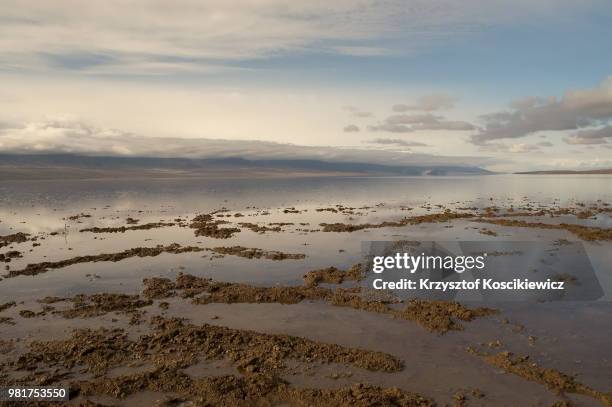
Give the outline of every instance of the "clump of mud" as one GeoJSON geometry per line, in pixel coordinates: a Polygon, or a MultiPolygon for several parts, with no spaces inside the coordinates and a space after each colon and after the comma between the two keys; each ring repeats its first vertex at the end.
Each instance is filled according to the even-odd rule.
{"type": "Polygon", "coordinates": [[[68,220],[72,220],[73,221],[78,220],[84,218],[90,218],[93,216],[90,214],[85,213],[82,213],[74,215],[68,217],[68,220]]]}
{"type": "Polygon", "coordinates": [[[14,251],[9,251],[5,253],[0,253],[0,262],[3,262],[8,263],[12,261],[12,259],[20,258],[23,257],[21,252],[12,250],[14,251]]]}
{"type": "Polygon", "coordinates": [[[177,277],[176,286],[177,289],[183,290],[183,297],[190,297],[201,295],[192,301],[197,304],[222,303],[270,303],[295,304],[305,300],[321,300],[326,298],[332,292],[328,289],[317,287],[293,286],[284,287],[280,286],[272,287],[259,287],[247,284],[223,282],[218,282],[211,279],[201,278],[190,275],[181,274],[177,277]]]}
{"type": "Polygon", "coordinates": [[[338,284],[350,280],[357,281],[363,278],[363,269],[359,264],[345,272],[332,267],[307,273],[304,277],[305,284],[301,286],[284,286],[262,287],[239,283],[221,282],[181,273],[174,282],[165,278],[144,279],[145,288],[144,292],[145,298],[160,299],[175,296],[178,290],[183,298],[194,298],[192,303],[199,304],[222,303],[270,303],[295,304],[306,300],[315,301],[324,301],[332,305],[388,315],[392,317],[415,322],[432,332],[443,333],[453,330],[461,330],[462,326],[459,321],[469,322],[477,318],[497,314],[497,310],[481,307],[472,309],[455,302],[441,301],[412,300],[405,303],[405,307],[401,310],[391,305],[397,305],[398,300],[373,300],[364,298],[359,287],[345,289],[319,287],[320,283],[338,284]]]}
{"type": "Polygon", "coordinates": [[[14,344],[13,340],[4,340],[0,339],[0,354],[4,355],[9,353],[13,351],[14,348],[14,344]]]}
{"type": "Polygon", "coordinates": [[[401,361],[386,353],[319,342],[288,335],[274,335],[205,324],[201,326],[188,324],[177,318],[166,319],[158,316],[151,319],[152,332],[131,340],[123,329],[83,329],[73,331],[72,337],[65,340],[37,341],[30,344],[29,351],[21,355],[11,366],[18,370],[34,370],[46,367],[72,369],[78,365],[98,374],[108,373],[109,369],[125,365],[135,361],[147,361],[158,367],[172,365],[184,368],[195,364],[202,358],[209,360],[227,359],[242,372],[247,375],[257,373],[276,374],[286,370],[285,361],[289,359],[307,363],[313,362],[346,364],[373,371],[396,372],[403,368],[401,361]]]}
{"type": "Polygon", "coordinates": [[[593,389],[579,382],[573,377],[553,369],[545,368],[541,367],[535,363],[530,361],[528,356],[515,356],[511,353],[506,351],[490,355],[481,355],[486,362],[505,371],[519,376],[528,380],[536,382],[560,393],[574,393],[592,397],[598,400],[605,406],[612,406],[612,393],[604,393],[593,389]]]}
{"type": "Polygon", "coordinates": [[[303,277],[305,285],[309,287],[319,285],[320,283],[339,284],[343,283],[345,281],[361,281],[364,277],[364,271],[361,264],[356,264],[347,271],[340,270],[335,267],[330,267],[323,269],[310,271],[303,277]]]}
{"type": "Polygon", "coordinates": [[[104,394],[124,399],[127,395],[146,390],[169,392],[180,395],[170,400],[168,405],[175,405],[190,401],[197,405],[214,405],[234,407],[284,405],[322,407],[333,406],[354,406],[361,407],[378,406],[423,407],[435,406],[434,402],[418,394],[397,389],[360,384],[338,389],[323,389],[295,388],[277,376],[269,374],[252,374],[244,377],[232,375],[194,379],[172,366],[159,368],[151,372],[75,384],[75,392],[84,395],[104,394]]]}
{"type": "Polygon", "coordinates": [[[496,232],[486,228],[483,228],[479,230],[479,233],[484,235],[493,236],[495,237],[499,235],[496,232]]]}
{"type": "Polygon", "coordinates": [[[426,223],[435,223],[448,222],[452,220],[459,219],[472,218],[476,215],[469,213],[462,213],[452,212],[447,210],[447,211],[441,213],[424,215],[411,217],[407,217],[398,221],[389,221],[373,224],[372,223],[360,224],[332,223],[334,224],[321,223],[322,231],[325,232],[352,232],[367,229],[391,227],[401,227],[411,225],[416,225],[426,223]]]}
{"type": "Polygon", "coordinates": [[[116,262],[133,257],[154,257],[164,253],[179,254],[181,253],[201,251],[205,249],[193,246],[184,246],[174,243],[167,246],[145,247],[141,247],[129,249],[122,252],[112,253],[107,253],[95,255],[79,256],[64,260],[53,262],[47,262],[28,264],[24,269],[18,270],[10,270],[6,277],[8,278],[23,275],[35,275],[46,272],[50,269],[57,269],[80,263],[98,262],[105,261],[116,262]]]}
{"type": "Polygon", "coordinates": [[[406,302],[404,310],[391,307],[398,302],[365,299],[359,287],[347,289],[341,288],[332,289],[318,286],[321,282],[333,282],[362,279],[361,266],[354,266],[348,273],[332,268],[314,271],[305,275],[305,286],[284,286],[262,287],[239,283],[220,282],[180,273],[174,285],[169,279],[149,280],[148,284],[153,286],[149,290],[160,298],[175,295],[175,290],[182,290],[182,297],[195,297],[192,303],[199,304],[222,303],[270,303],[295,304],[306,300],[327,302],[332,305],[389,315],[395,318],[413,321],[433,332],[444,333],[450,330],[459,330],[463,328],[458,321],[468,322],[480,317],[496,314],[496,310],[483,307],[472,309],[455,302],[440,301],[413,300],[406,302]]]}
{"type": "Polygon", "coordinates": [[[242,222],[238,224],[240,225],[240,226],[251,230],[252,231],[256,233],[263,234],[267,232],[281,232],[282,230],[280,226],[271,226],[273,227],[263,225],[259,225],[255,223],[247,222],[242,222]]]}
{"type": "Polygon", "coordinates": [[[339,289],[334,291],[332,295],[328,300],[332,305],[346,307],[389,315],[395,318],[407,320],[415,322],[432,332],[445,333],[451,330],[462,330],[462,326],[457,320],[468,322],[480,317],[490,316],[499,313],[495,309],[480,307],[473,309],[464,306],[456,302],[448,301],[420,300],[415,299],[408,301],[403,309],[392,308],[388,301],[374,301],[365,299],[360,295],[352,290],[339,289]]]}
{"type": "Polygon", "coordinates": [[[0,236],[0,248],[7,246],[14,243],[21,243],[26,242],[29,238],[30,235],[25,233],[19,232],[17,233],[8,235],[0,236]]]}
{"type": "Polygon", "coordinates": [[[105,372],[111,367],[119,366],[135,359],[134,343],[128,340],[128,336],[123,329],[110,329],[102,328],[95,331],[87,329],[74,330],[71,337],[67,340],[51,341],[35,341],[30,344],[29,351],[20,356],[11,366],[17,370],[24,370],[33,371],[47,367],[62,367],[66,369],[71,369],[75,367],[82,367],[86,371],[90,371],[100,374],[105,372]]]}
{"type": "Polygon", "coordinates": [[[33,318],[37,316],[38,315],[34,312],[30,310],[21,310],[19,313],[19,315],[23,318],[33,318]]]}
{"type": "Polygon", "coordinates": [[[248,248],[240,246],[233,246],[231,247],[216,247],[209,250],[222,255],[233,255],[250,259],[254,258],[259,259],[263,258],[271,260],[284,260],[291,259],[296,260],[303,259],[307,256],[304,254],[298,254],[286,253],[278,251],[269,251],[257,248],[248,248]]]}
{"type": "Polygon", "coordinates": [[[140,308],[151,305],[154,303],[150,300],[143,300],[137,295],[118,294],[106,293],[87,295],[82,294],[71,298],[66,298],[62,301],[72,302],[72,308],[64,310],[58,310],[53,312],[67,318],[87,318],[99,316],[111,312],[119,312],[128,314],[132,314],[140,308]]]}
{"type": "Polygon", "coordinates": [[[137,230],[146,230],[165,227],[175,226],[175,223],[161,222],[154,222],[145,224],[132,226],[110,227],[99,227],[85,228],[80,230],[80,232],[103,233],[125,233],[126,231],[137,230]]]}
{"type": "Polygon", "coordinates": [[[612,229],[608,229],[596,227],[592,227],[574,224],[560,223],[562,224],[551,224],[539,222],[528,222],[523,220],[507,219],[486,219],[482,218],[477,221],[481,222],[493,224],[510,227],[521,227],[545,229],[565,230],[573,234],[586,241],[612,241],[612,229]]]}
{"type": "Polygon", "coordinates": [[[176,284],[167,278],[154,277],[152,278],[147,278],[143,280],[143,284],[145,287],[143,291],[144,297],[150,299],[161,299],[170,297],[175,295],[176,284]]]}
{"type": "Polygon", "coordinates": [[[457,320],[468,322],[478,318],[498,314],[497,310],[483,307],[473,308],[468,308],[456,302],[446,301],[422,300],[413,299],[408,302],[403,310],[397,311],[394,315],[401,318],[414,321],[427,328],[431,331],[441,332],[445,332],[449,330],[458,330],[462,328],[457,322],[457,320]]]}
{"type": "Polygon", "coordinates": [[[213,219],[213,214],[201,214],[193,218],[190,228],[195,229],[195,235],[222,239],[226,239],[232,237],[236,233],[240,232],[239,228],[232,227],[226,228],[218,227],[220,225],[228,222],[213,219]]]}
{"type": "Polygon", "coordinates": [[[5,302],[7,303],[0,304],[0,312],[4,311],[8,309],[16,306],[16,302],[15,301],[11,301],[9,302],[5,302]]]}

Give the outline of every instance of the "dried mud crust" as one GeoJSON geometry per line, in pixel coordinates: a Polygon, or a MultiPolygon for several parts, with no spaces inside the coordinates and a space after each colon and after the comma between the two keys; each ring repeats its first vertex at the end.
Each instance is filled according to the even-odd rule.
{"type": "Polygon", "coordinates": [[[506,351],[495,354],[480,354],[472,350],[469,351],[482,357],[485,362],[503,370],[521,377],[528,380],[541,384],[558,393],[573,393],[591,397],[601,402],[605,407],[612,407],[612,393],[606,393],[595,390],[588,386],[579,382],[573,377],[553,369],[542,367],[530,360],[528,356],[516,356],[511,353],[506,351]]]}
{"type": "Polygon", "coordinates": [[[216,247],[209,250],[222,255],[233,255],[250,259],[254,258],[258,259],[262,258],[272,260],[289,260],[287,259],[298,260],[303,259],[307,256],[304,254],[299,254],[286,253],[274,250],[270,251],[257,248],[248,248],[241,246],[232,246],[230,247],[216,247]]]}
{"type": "Polygon", "coordinates": [[[6,276],[8,278],[23,275],[29,275],[31,276],[46,272],[51,269],[57,269],[80,263],[99,262],[105,261],[116,262],[133,257],[154,257],[164,253],[178,254],[182,253],[203,251],[203,248],[192,246],[183,246],[176,243],[166,246],[144,247],[132,248],[122,252],[112,253],[106,253],[95,255],[79,256],[64,260],[53,262],[47,262],[28,264],[24,269],[18,270],[10,270],[6,276]]]}
{"type": "Polygon", "coordinates": [[[240,228],[230,227],[225,228],[218,226],[227,223],[226,221],[216,220],[213,216],[215,212],[208,214],[201,214],[194,217],[189,227],[195,230],[195,236],[202,236],[220,239],[226,239],[231,237],[236,233],[240,232],[240,228]]]}
{"type": "Polygon", "coordinates": [[[141,230],[147,230],[159,228],[175,226],[175,223],[163,222],[154,222],[145,224],[132,226],[110,227],[99,227],[85,228],[80,230],[80,232],[103,233],[125,233],[126,231],[141,230]]]}

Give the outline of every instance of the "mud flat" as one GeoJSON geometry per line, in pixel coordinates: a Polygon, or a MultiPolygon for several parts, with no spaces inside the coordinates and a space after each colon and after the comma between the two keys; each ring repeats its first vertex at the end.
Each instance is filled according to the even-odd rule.
{"type": "MultiPolygon", "coordinates": [[[[177,395],[179,400],[241,406],[259,402],[283,402],[295,405],[318,405],[353,404],[366,406],[374,404],[406,406],[431,406],[435,404],[430,398],[393,387],[387,388],[365,384],[355,384],[348,388],[326,389],[296,388],[282,378],[288,360],[305,364],[317,363],[346,365],[377,372],[393,373],[405,369],[402,361],[387,353],[320,342],[288,335],[273,335],[206,324],[194,325],[177,318],[153,316],[148,323],[151,333],[132,338],[124,328],[75,329],[68,339],[46,341],[34,340],[24,353],[0,365],[0,382],[11,385],[69,383],[71,397],[78,399],[101,395],[121,399],[145,390],[160,391],[177,395]],[[227,359],[242,375],[206,377],[195,380],[182,371],[187,368],[203,360],[227,359]],[[113,369],[142,362],[152,367],[145,372],[108,377],[113,369]],[[77,369],[81,375],[93,374],[94,378],[89,380],[70,379],[77,369]],[[32,372],[14,378],[10,372],[32,372]]],[[[70,298],[46,297],[39,300],[49,312],[67,319],[100,317],[109,313],[119,313],[143,315],[141,309],[151,306],[154,300],[179,295],[201,305],[214,302],[270,302],[293,303],[306,299],[329,299],[333,296],[343,296],[343,291],[320,288],[318,283],[361,279],[361,268],[356,266],[345,273],[333,268],[312,271],[306,275],[307,286],[298,287],[258,288],[246,285],[218,282],[181,274],[175,282],[159,278],[145,279],[143,296],[104,293],[92,295],[80,295],[70,298]],[[59,307],[62,303],[72,304],[70,308],[58,309],[48,304],[59,307]]],[[[430,315],[435,312],[447,312],[438,307],[427,311],[430,315]]],[[[30,312],[33,319],[46,314],[30,312]]]]}
{"type": "MultiPolygon", "coordinates": [[[[193,324],[183,319],[150,313],[155,301],[173,298],[199,306],[216,303],[297,303],[305,300],[326,301],[331,305],[384,314],[414,322],[438,334],[460,328],[454,320],[468,321],[498,314],[494,309],[472,309],[453,302],[433,301],[409,301],[404,309],[395,309],[382,302],[365,300],[355,295],[360,290],[336,287],[324,288],[318,284],[336,284],[361,280],[363,269],[357,265],[344,272],[333,267],[309,272],[304,277],[305,285],[295,287],[258,287],[242,284],[223,282],[182,274],[174,281],[163,278],[145,278],[142,296],[106,293],[68,297],[44,297],[37,302],[44,306],[41,312],[28,311],[32,319],[44,318],[48,313],[68,320],[101,318],[110,315],[127,315],[138,330],[108,326],[101,328],[74,329],[66,339],[29,341],[19,352],[4,352],[5,357],[0,364],[0,385],[60,385],[69,387],[72,400],[84,402],[106,397],[114,403],[148,390],[164,395],[160,400],[164,403],[189,402],[208,405],[248,406],[254,403],[287,403],[291,405],[345,405],[434,406],[436,402],[428,395],[391,386],[387,387],[357,382],[347,387],[313,388],[295,386],[284,377],[297,367],[306,373],[312,364],[348,366],[382,374],[393,374],[407,369],[404,361],[389,353],[329,343],[286,334],[270,334],[209,324],[193,324]],[[203,361],[225,360],[236,369],[236,374],[193,377],[185,371],[203,361]]],[[[610,395],[592,388],[559,371],[540,367],[525,357],[516,357],[507,352],[492,354],[471,350],[471,354],[496,367],[562,394],[572,393],[588,396],[609,407],[610,395]]],[[[472,390],[469,394],[455,393],[454,399],[465,404],[468,399],[480,399],[487,396],[480,390],[472,390]]],[[[7,341],[1,346],[14,350],[14,343],[7,341]]],[[[3,304],[3,310],[15,308],[15,303],[3,304]]]]}
{"type": "MultiPolygon", "coordinates": [[[[357,240],[393,240],[416,248],[425,235],[453,239],[498,241],[537,229],[550,230],[550,253],[569,243],[566,232],[573,233],[591,253],[594,266],[608,264],[610,206],[603,201],[533,202],[527,199],[497,200],[484,196],[479,201],[370,203],[366,202],[343,203],[285,200],[268,205],[250,202],[241,206],[220,199],[195,210],[192,200],[178,210],[165,203],[158,208],[147,207],[148,202],[126,210],[105,203],[92,208],[84,205],[64,213],[50,211],[23,221],[3,216],[0,257],[9,277],[0,281],[0,293],[8,295],[0,304],[0,385],[68,386],[74,405],[155,405],[426,406],[533,405],[560,406],[610,405],[609,364],[600,356],[610,350],[605,323],[610,314],[605,303],[561,322],[574,325],[566,330],[549,328],[547,317],[525,324],[526,315],[550,306],[548,317],[555,316],[553,304],[537,304],[507,321],[508,305],[420,299],[403,301],[390,293],[373,292],[362,287],[366,274],[357,240]],[[125,220],[124,226],[108,227],[98,219],[125,220]]],[[[520,252],[497,250],[490,256],[520,256],[520,252]]],[[[571,277],[559,274],[556,278],[571,282],[571,277]]]]}
{"type": "MultiPolygon", "coordinates": [[[[290,359],[308,363],[313,361],[347,364],[373,371],[394,372],[403,369],[402,362],[388,354],[311,341],[286,335],[272,335],[208,325],[195,326],[174,318],[155,317],[150,320],[151,333],[131,340],[122,329],[78,330],[65,340],[32,343],[28,351],[10,365],[19,370],[35,371],[43,366],[55,369],[57,379],[77,366],[102,378],[87,380],[75,380],[70,383],[70,395],[76,398],[105,395],[118,399],[146,390],[160,391],[173,394],[174,402],[192,401],[197,404],[243,406],[255,403],[288,402],[294,405],[324,405],[352,403],[365,406],[374,404],[406,406],[430,406],[435,403],[421,395],[397,389],[358,384],[350,388],[330,390],[295,388],[279,376],[286,368],[285,361],[290,359]],[[242,374],[194,379],[183,372],[184,369],[197,363],[201,359],[211,360],[220,359],[229,360],[242,374]],[[144,372],[114,377],[104,376],[112,369],[133,362],[149,362],[153,367],[144,372]],[[84,352],[82,344],[87,344],[84,352]]],[[[15,384],[27,382],[40,377],[35,373],[30,376],[17,380],[15,384]]]]}

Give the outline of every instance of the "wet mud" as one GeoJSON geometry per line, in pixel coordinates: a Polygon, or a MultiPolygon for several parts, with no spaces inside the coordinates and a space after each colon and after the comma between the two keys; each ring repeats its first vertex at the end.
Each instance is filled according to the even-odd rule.
{"type": "Polygon", "coordinates": [[[568,393],[573,393],[591,397],[599,401],[606,407],[612,406],[612,393],[606,393],[595,390],[585,384],[578,382],[575,378],[571,376],[553,369],[541,367],[527,356],[521,356],[515,355],[507,351],[494,354],[485,354],[481,356],[485,362],[490,364],[507,372],[538,383],[546,386],[550,389],[561,394],[568,393]]]}
{"type": "Polygon", "coordinates": [[[214,219],[213,214],[200,214],[193,219],[189,227],[194,229],[195,236],[202,236],[220,239],[227,239],[240,232],[240,229],[235,227],[221,227],[219,226],[228,222],[214,219]]]}
{"type": "Polygon", "coordinates": [[[372,223],[360,224],[332,223],[334,224],[321,223],[322,231],[325,232],[352,232],[366,229],[370,229],[392,227],[402,227],[412,225],[417,225],[425,223],[434,223],[449,222],[456,219],[463,219],[476,217],[475,215],[470,213],[459,213],[448,211],[442,213],[423,215],[404,218],[398,221],[389,221],[373,224],[372,223]]]}
{"type": "Polygon", "coordinates": [[[167,246],[145,247],[132,248],[121,252],[113,253],[105,253],[96,255],[80,256],[54,262],[45,262],[28,264],[24,269],[16,270],[10,270],[5,277],[8,278],[25,275],[32,276],[47,272],[48,270],[61,268],[81,263],[100,262],[106,261],[111,262],[116,262],[133,257],[154,257],[164,253],[179,254],[181,253],[201,251],[205,249],[193,246],[188,246],[184,247],[175,243],[167,246]]]}
{"type": "Polygon", "coordinates": [[[147,230],[165,227],[169,227],[177,225],[175,223],[161,222],[156,222],[154,223],[149,223],[140,225],[132,226],[110,227],[99,227],[85,228],[80,230],[80,232],[103,233],[125,233],[126,231],[141,230],[147,230]]]}
{"type": "Polygon", "coordinates": [[[29,240],[29,235],[25,233],[19,232],[17,233],[8,235],[0,236],[0,248],[8,246],[15,243],[21,243],[25,242],[29,240]]]}
{"type": "Polygon", "coordinates": [[[519,227],[543,229],[565,230],[575,235],[583,240],[590,241],[612,241],[612,229],[607,229],[596,227],[591,227],[582,225],[562,223],[560,224],[553,224],[538,222],[529,222],[521,220],[509,219],[480,219],[477,221],[481,222],[510,227],[519,227]]]}
{"type": "MultiPolygon", "coordinates": [[[[16,332],[39,321],[53,324],[53,319],[69,327],[61,337],[50,340],[42,335],[0,340],[0,385],[60,385],[69,387],[74,405],[130,405],[133,397],[149,392],[158,396],[157,405],[298,406],[379,406],[489,405],[490,388],[448,388],[448,403],[437,404],[427,391],[412,392],[410,380],[398,388],[381,386],[355,379],[344,368],[358,369],[386,376],[414,367],[385,347],[382,352],[359,347],[334,344],[335,339],[313,340],[296,335],[260,332],[223,326],[229,317],[215,310],[223,304],[276,304],[319,307],[338,313],[359,313],[361,318],[386,318],[390,324],[404,324],[417,339],[420,332],[433,340],[420,348],[434,351],[438,339],[451,341],[460,350],[482,324],[499,324],[498,309],[468,306],[454,301],[422,300],[401,300],[391,295],[377,295],[359,286],[366,274],[363,266],[320,268],[304,273],[304,262],[271,263],[264,260],[311,260],[315,251],[306,247],[313,242],[301,240],[307,233],[355,231],[441,223],[450,228],[455,220],[466,220],[470,233],[487,235],[487,239],[503,236],[498,226],[567,231],[586,241],[612,241],[611,229],[589,226],[595,218],[612,214],[609,204],[576,204],[571,207],[548,206],[526,203],[514,206],[492,204],[484,208],[425,204],[399,208],[403,211],[439,211],[394,220],[361,222],[357,218],[377,211],[376,220],[385,219],[385,204],[363,207],[339,205],[306,209],[286,206],[253,210],[222,210],[200,214],[171,214],[169,220],[144,224],[125,213],[112,215],[114,219],[125,219],[126,227],[88,227],[80,232],[113,233],[177,226],[190,227],[183,231],[195,242],[194,236],[221,239],[239,238],[236,243],[208,248],[175,244],[134,248],[116,252],[79,256],[63,260],[27,264],[22,270],[8,270],[6,277],[31,276],[80,263],[115,262],[130,258],[209,251],[222,261],[210,262],[212,273],[222,273],[221,262],[244,262],[229,255],[254,260],[248,265],[269,267],[296,265],[304,283],[254,283],[247,277],[226,277],[181,266],[155,271],[127,294],[104,292],[41,298],[33,304],[16,301],[0,302],[0,325],[16,332]],[[328,377],[339,380],[332,386],[299,386],[290,379],[295,372],[307,373],[317,366],[335,364],[342,368],[328,377]],[[213,361],[227,361],[235,373],[198,376],[188,372],[196,365],[213,361]],[[256,239],[274,239],[282,232],[281,251],[250,247],[247,231],[265,235],[256,239]],[[204,324],[178,318],[186,308],[206,315],[204,324]],[[277,215],[270,223],[238,222],[249,217],[277,215]],[[321,226],[316,231],[299,227],[312,224],[321,226]],[[321,219],[352,222],[321,223],[321,219]],[[488,228],[474,227],[486,222],[488,228]],[[547,218],[524,220],[518,218],[547,218]]],[[[536,383],[563,399],[551,404],[558,407],[578,405],[567,394],[588,398],[605,406],[612,406],[612,397],[602,385],[590,386],[559,370],[543,367],[529,357],[505,352],[507,338],[483,340],[485,352],[471,350],[467,356],[497,374],[505,372],[519,380],[536,383]]],[[[499,329],[514,332],[532,349],[546,352],[546,335],[530,332],[523,325],[503,322],[499,329]]],[[[0,235],[0,247],[48,238],[68,239],[65,232],[0,235]]],[[[0,254],[0,262],[21,264],[28,251],[8,250],[0,254]]],[[[582,283],[571,276],[560,274],[554,278],[574,286],[582,283]]],[[[66,218],[77,223],[91,216],[83,212],[66,218]]],[[[340,256],[352,254],[348,244],[333,253],[340,256]]],[[[520,252],[491,252],[492,256],[514,255],[520,252]]],[[[558,239],[553,245],[568,245],[568,240],[558,239]]]]}
{"type": "Polygon", "coordinates": [[[230,247],[216,247],[209,250],[218,254],[225,255],[232,255],[252,259],[264,259],[281,261],[279,260],[298,260],[303,259],[307,256],[303,254],[286,253],[278,251],[272,251],[255,248],[248,248],[240,246],[234,246],[230,247]]]}

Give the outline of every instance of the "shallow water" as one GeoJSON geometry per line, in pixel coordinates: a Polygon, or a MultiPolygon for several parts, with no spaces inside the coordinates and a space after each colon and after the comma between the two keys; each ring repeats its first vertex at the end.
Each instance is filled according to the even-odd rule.
{"type": "MultiPolygon", "coordinates": [[[[179,272],[258,285],[299,285],[306,271],[331,266],[346,268],[363,260],[362,242],[379,240],[454,241],[527,241],[552,242],[561,238],[576,241],[576,237],[566,231],[486,226],[496,231],[496,237],[480,233],[483,225],[467,220],[390,228],[368,229],[350,233],[321,233],[319,223],[375,223],[410,216],[467,208],[484,208],[492,205],[539,208],[564,207],[595,203],[612,203],[612,176],[501,175],[476,177],[305,178],[295,179],[182,179],[0,182],[0,236],[22,231],[39,237],[34,247],[31,241],[0,249],[21,251],[23,256],[6,264],[14,271],[32,263],[61,260],[81,255],[119,252],[126,249],[176,243],[207,248],[237,245],[307,255],[303,260],[269,261],[228,256],[220,257],[208,251],[128,259],[121,261],[77,264],[34,276],[21,276],[0,280],[0,303],[14,300],[25,304],[2,314],[15,317],[17,326],[5,328],[7,337],[38,337],[48,327],[58,335],[83,322],[73,320],[56,325],[59,317],[45,317],[48,322],[19,318],[18,309],[40,307],[33,301],[46,296],[64,296],[100,292],[140,293],[143,278],[154,276],[175,278],[179,272]],[[229,222],[291,222],[280,231],[259,234],[245,228],[228,240],[194,236],[194,230],[180,225],[121,233],[79,232],[83,228],[124,226],[128,217],[138,219],[140,224],[181,219],[185,225],[196,215],[224,208],[229,222]],[[339,205],[357,208],[349,214],[315,210],[339,205]],[[72,220],[67,218],[79,214],[91,215],[72,220]]],[[[212,315],[221,317],[216,324],[265,332],[284,333],[388,352],[403,358],[411,369],[392,375],[353,371],[353,379],[324,379],[332,368],[322,366],[316,375],[296,375],[291,381],[305,385],[336,386],[360,379],[383,385],[397,385],[447,402],[456,389],[479,387],[489,394],[492,405],[549,404],[555,399],[543,386],[488,368],[495,374],[483,373],[484,363],[459,350],[471,344],[500,340],[508,350],[534,355],[547,366],[578,374],[581,380],[603,391],[612,391],[612,304],[612,242],[581,242],[606,296],[595,302],[582,302],[497,304],[503,315],[493,321],[472,321],[464,332],[437,336],[410,322],[316,303],[303,303],[291,306],[274,304],[212,304],[195,308],[177,304],[170,307],[169,315],[187,316],[195,322],[209,322],[212,315]],[[502,316],[524,326],[523,332],[499,329],[502,316]],[[526,339],[529,335],[539,338],[533,343],[526,339]]],[[[553,221],[612,228],[612,217],[601,214],[594,218],[580,219],[563,215],[553,221]]],[[[592,401],[574,397],[578,405],[592,405],[592,401]]]]}

